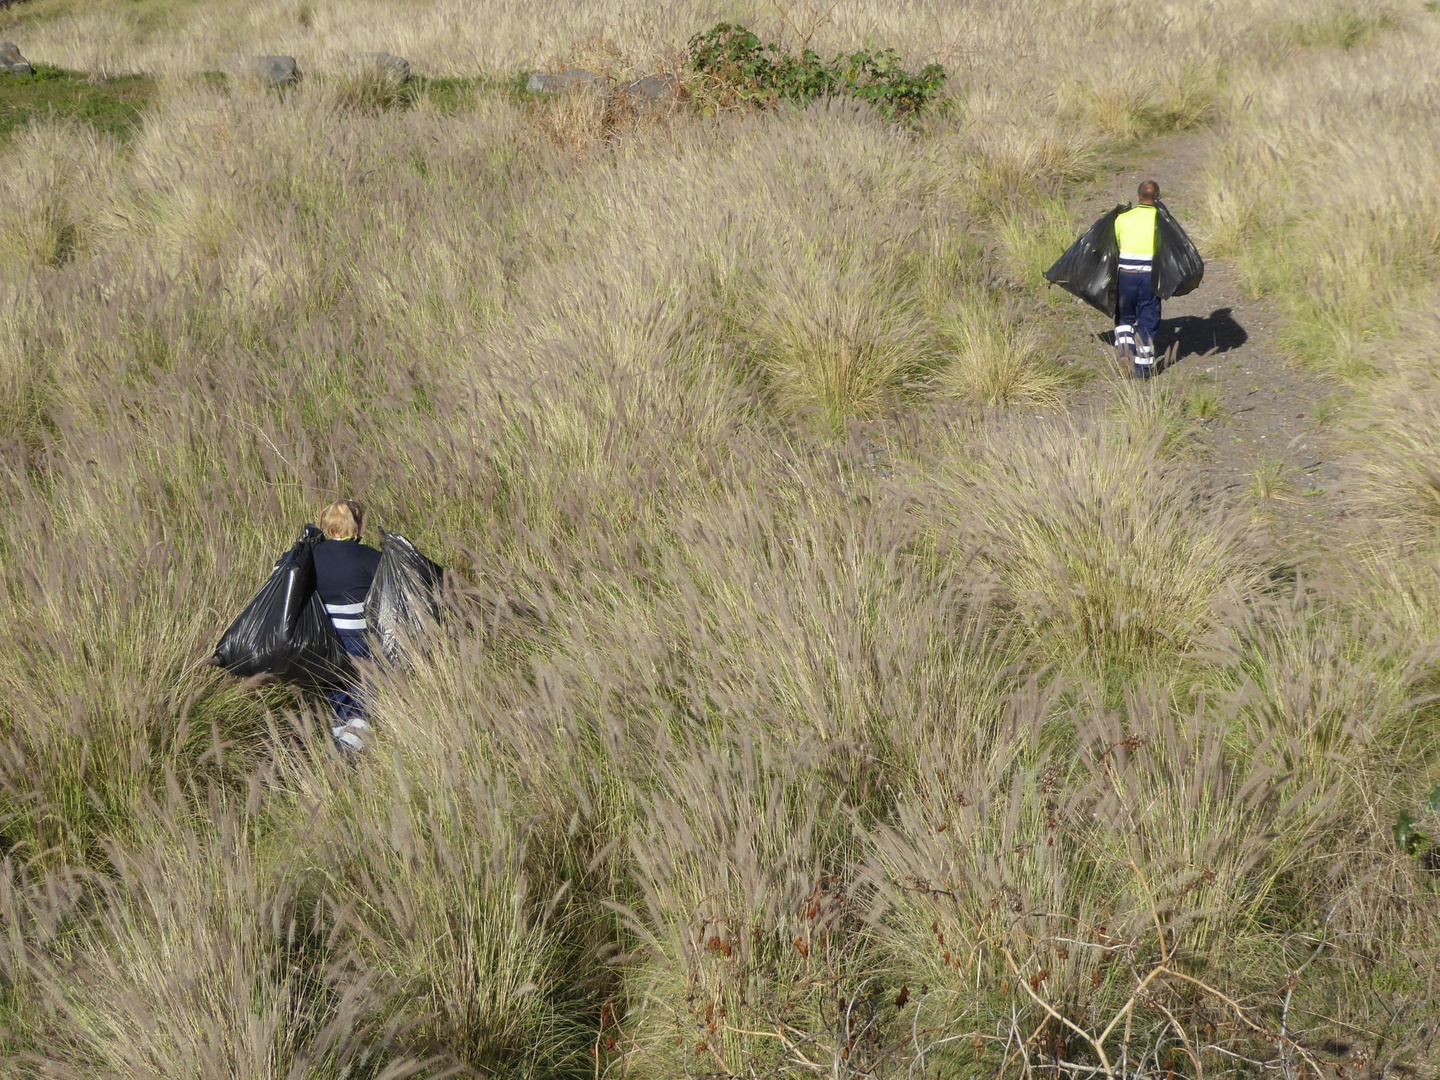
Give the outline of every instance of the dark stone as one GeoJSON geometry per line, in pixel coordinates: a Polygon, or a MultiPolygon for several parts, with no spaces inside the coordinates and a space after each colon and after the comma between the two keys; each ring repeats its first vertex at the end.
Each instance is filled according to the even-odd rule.
{"type": "Polygon", "coordinates": [[[23,56],[16,45],[11,42],[2,42],[0,46],[0,73],[5,73],[25,75],[33,74],[33,68],[23,56]]]}
{"type": "Polygon", "coordinates": [[[571,69],[555,74],[535,73],[531,75],[527,84],[527,91],[534,93],[556,93],[571,90],[588,90],[603,91],[608,88],[608,82],[604,77],[583,69],[571,69]]]}
{"type": "Polygon", "coordinates": [[[672,75],[652,74],[623,85],[620,89],[620,93],[638,103],[658,103],[674,97],[678,91],[678,80],[672,75]]]}
{"type": "Polygon", "coordinates": [[[299,81],[300,74],[295,58],[287,55],[252,56],[247,64],[247,71],[265,85],[272,86],[286,86],[299,81]]]}
{"type": "Polygon", "coordinates": [[[349,61],[352,68],[378,71],[389,81],[396,84],[404,84],[411,79],[411,67],[405,58],[384,51],[360,53],[351,56],[349,61]]]}

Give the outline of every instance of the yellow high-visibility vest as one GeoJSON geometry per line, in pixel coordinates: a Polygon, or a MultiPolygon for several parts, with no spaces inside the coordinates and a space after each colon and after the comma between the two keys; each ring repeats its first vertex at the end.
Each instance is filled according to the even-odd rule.
{"type": "Polygon", "coordinates": [[[1157,209],[1153,206],[1140,205],[1116,216],[1115,229],[1122,261],[1126,256],[1143,259],[1152,259],[1155,252],[1156,222],[1157,209]]]}

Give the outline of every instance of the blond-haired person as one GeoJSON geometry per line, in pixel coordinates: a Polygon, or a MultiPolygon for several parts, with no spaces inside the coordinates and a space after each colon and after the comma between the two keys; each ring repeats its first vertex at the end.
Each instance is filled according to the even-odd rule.
{"type": "MultiPolygon", "coordinates": [[[[347,651],[354,658],[364,660],[370,657],[363,609],[382,553],[360,542],[364,511],[357,501],[348,499],[325,506],[320,515],[318,525],[325,538],[314,547],[314,561],[318,592],[332,623],[347,651]]],[[[331,733],[343,749],[360,750],[369,727],[360,687],[327,692],[336,720],[331,733]]]]}

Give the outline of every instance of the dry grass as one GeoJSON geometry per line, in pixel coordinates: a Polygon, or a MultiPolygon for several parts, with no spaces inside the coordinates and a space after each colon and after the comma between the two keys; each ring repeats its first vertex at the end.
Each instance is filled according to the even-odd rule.
{"type": "Polygon", "coordinates": [[[778,408],[787,415],[814,415],[831,431],[839,430],[847,416],[873,417],[893,395],[922,372],[930,360],[924,314],[917,303],[905,301],[906,285],[888,252],[822,250],[793,261],[781,255],[776,270],[765,275],[754,302],[758,312],[754,328],[757,359],[778,408]]]}
{"type": "MultiPolygon", "coordinates": [[[[1434,279],[1440,242],[1440,209],[1436,171],[1440,158],[1432,118],[1440,85],[1422,60],[1434,50],[1440,26],[1433,18],[1418,17],[1382,45],[1364,47],[1367,36],[1330,42],[1323,34],[1293,68],[1248,82],[1240,91],[1252,107],[1233,117],[1209,192],[1215,239],[1230,249],[1240,251],[1253,289],[1277,295],[1290,316],[1286,329],[1288,344],[1299,356],[1343,375],[1363,377],[1387,366],[1384,347],[1396,311],[1434,279]]],[[[1364,21],[1396,17],[1384,6],[1357,5],[1341,16],[1364,21]]]]}
{"type": "Polygon", "coordinates": [[[961,302],[945,313],[944,329],[953,355],[937,380],[941,392],[991,406],[1018,403],[1055,403],[1063,382],[1055,367],[1043,355],[1040,330],[1034,323],[1028,325],[993,302],[961,302]]]}
{"type": "Polygon", "coordinates": [[[1188,469],[1162,456],[1162,435],[1126,424],[1095,428],[1023,424],[997,427],[966,460],[953,491],[957,526],[976,541],[1024,623],[1053,651],[1082,663],[1143,665],[1184,647],[1213,622],[1215,604],[1227,593],[1244,595],[1256,589],[1259,568],[1245,549],[1243,529],[1229,509],[1197,489],[1188,469]]]}
{"type": "MultiPolygon", "coordinates": [[[[581,4],[544,0],[521,7],[492,1],[480,7],[455,0],[392,4],[371,0],[266,0],[240,8],[213,0],[33,0],[0,16],[0,28],[29,43],[27,52],[80,70],[151,70],[182,73],[223,68],[236,53],[291,53],[317,71],[340,69],[348,55],[383,48],[408,58],[423,72],[509,71],[527,64],[574,61],[597,70],[637,69],[671,56],[700,27],[724,18],[752,25],[769,37],[830,52],[880,41],[920,58],[1010,73],[1004,84],[986,80],[977,86],[1002,88],[1021,80],[1043,85],[1055,71],[1098,66],[1110,76],[1111,55],[1078,48],[1117,40],[1163,40],[1171,47],[1155,70],[1127,71],[1134,90],[1124,112],[1159,113],[1187,96],[1175,87],[1213,73],[1212,62],[1242,47],[1258,27],[1273,27],[1279,37],[1303,24],[1319,28],[1344,18],[1356,5],[1341,3],[1303,4],[1280,0],[1264,6],[1221,0],[1189,8],[1154,9],[1123,2],[1094,15],[1078,10],[1055,11],[1037,0],[1018,4],[994,2],[921,11],[865,2],[836,5],[815,0],[769,4],[742,0],[723,9],[696,3],[659,4],[649,0],[587,0],[581,4]],[[1026,65],[1015,65],[1019,45],[1028,50],[1026,65]]],[[[1076,109],[1090,107],[1076,96],[1076,109]]]]}
{"type": "Polygon", "coordinates": [[[1436,437],[1440,419],[1440,390],[1431,371],[1406,371],[1394,380],[1395,384],[1377,393],[1374,406],[1365,413],[1370,428],[1365,434],[1365,445],[1356,455],[1354,467],[1360,481],[1357,494],[1373,517],[1389,524],[1400,537],[1433,550],[1440,524],[1440,462],[1436,458],[1436,437]]]}
{"type": "Polygon", "coordinates": [[[1408,284],[1430,273],[1424,77],[1405,90],[1376,49],[1420,49],[1431,29],[1391,38],[1378,6],[1223,0],[1191,5],[1002,3],[725,10],[826,50],[877,41],[956,70],[948,111],[903,130],[850,103],[712,117],[695,108],[620,112],[583,93],[538,103],[482,86],[451,111],[343,73],[346,53],[385,47],[427,71],[500,76],[523,64],[585,63],[615,74],[655,69],[715,12],[629,5],[35,3],[0,16],[28,54],[93,70],[221,68],[246,51],[292,51],[318,76],[281,95],[172,76],[128,143],[59,123],[29,127],[0,156],[0,940],[0,1073],[31,1078],[828,1075],[836,1077],[1222,1074],[1238,1054],[1281,1074],[1357,1052],[1417,1069],[1434,1056],[1435,880],[1389,845],[1388,823],[1436,774],[1429,383],[1434,337],[1408,284]],[[1298,322],[1322,307],[1379,367],[1373,324],[1396,312],[1395,364],[1409,393],[1352,408],[1369,462],[1355,511],[1370,546],[1335,543],[1315,581],[1275,561],[1186,457],[1187,406],[1144,387],[1095,420],[1027,410],[1060,397],[1035,271],[1070,232],[1063,196],[1118,141],[1206,122],[1221,114],[1238,134],[1216,174],[1214,228],[1298,322]],[[338,760],[315,704],[284,690],[240,687],[198,664],[299,525],[335,493],[352,493],[464,578],[433,649],[409,670],[374,672],[375,752],[338,760]],[[1406,200],[1374,197],[1348,131],[1355,115],[1391,131],[1406,200]],[[1115,87],[1119,42],[1159,61],[1115,87]],[[1379,223],[1339,259],[1324,250],[1361,218],[1379,223]],[[1280,231],[1258,202],[1270,182],[1288,196],[1280,231]],[[1303,80],[1324,75],[1324,109],[1306,104],[1303,80]]]}

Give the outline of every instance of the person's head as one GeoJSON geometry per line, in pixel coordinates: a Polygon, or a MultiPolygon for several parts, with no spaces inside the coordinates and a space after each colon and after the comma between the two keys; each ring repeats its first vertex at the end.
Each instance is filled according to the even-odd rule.
{"type": "Polygon", "coordinates": [[[326,506],[319,516],[319,527],[327,539],[336,540],[358,539],[361,534],[363,512],[359,503],[352,499],[338,502],[326,506]]]}
{"type": "Polygon", "coordinates": [[[1160,190],[1158,183],[1153,180],[1146,180],[1139,185],[1138,192],[1138,202],[1143,205],[1153,205],[1159,198],[1160,190]]]}

